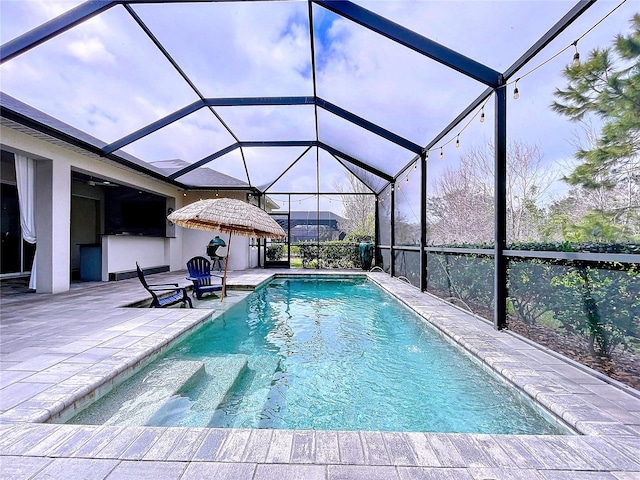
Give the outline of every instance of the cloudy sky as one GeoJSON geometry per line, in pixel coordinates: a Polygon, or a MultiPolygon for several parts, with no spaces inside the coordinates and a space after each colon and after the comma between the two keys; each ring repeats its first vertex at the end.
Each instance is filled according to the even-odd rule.
{"type": "MultiPolygon", "coordinates": [[[[119,5],[0,66],[1,90],[106,142],[112,142],[199,99],[197,93],[188,85],[137,24],[134,15],[149,28],[204,97],[314,96],[308,6],[304,1],[132,5],[131,12],[119,5]]],[[[483,85],[332,13],[313,4],[316,95],[424,147],[484,89],[483,85]]],[[[575,4],[571,1],[401,1],[355,2],[498,71],[505,70],[575,4]]],[[[313,105],[280,107],[216,107],[216,112],[228,128],[208,109],[202,109],[161,130],[124,147],[125,151],[149,162],[177,158],[193,163],[236,142],[255,140],[312,140],[317,137],[313,105]]],[[[528,75],[524,75],[574,42],[619,4],[621,0],[600,0],[518,74],[519,101],[511,98],[513,85],[509,85],[508,134],[510,139],[539,146],[547,166],[560,172],[574,152],[573,140],[577,127],[549,110],[554,89],[566,85],[560,71],[573,59],[573,47],[528,75]]],[[[299,161],[272,186],[270,192],[299,191],[335,191],[336,183],[345,183],[346,170],[327,152],[294,148],[243,148],[250,182],[258,186],[269,185],[280,176],[294,159],[299,161]]],[[[413,158],[414,154],[319,108],[317,129],[320,140],[393,176],[413,158]]],[[[34,0],[0,0],[0,41],[4,43],[81,3],[76,1],[34,0]]],[[[439,148],[430,154],[430,180],[457,164],[466,151],[483,145],[493,137],[493,96],[485,106],[486,122],[480,123],[477,118],[461,132],[466,120],[443,141],[444,159],[439,159],[439,148]],[[460,133],[460,149],[451,139],[460,133]]],[[[592,48],[608,46],[616,34],[628,31],[630,17],[639,10],[637,1],[628,0],[577,44],[584,59],[592,48]]],[[[209,167],[247,181],[240,149],[210,163],[209,167]]],[[[410,181],[403,193],[408,204],[417,202],[417,181],[410,181]]],[[[407,216],[419,210],[408,205],[407,216]]],[[[299,203],[301,210],[316,207],[299,203]]],[[[417,170],[409,180],[417,180],[417,170]]],[[[563,192],[559,182],[556,193],[563,192]]]]}

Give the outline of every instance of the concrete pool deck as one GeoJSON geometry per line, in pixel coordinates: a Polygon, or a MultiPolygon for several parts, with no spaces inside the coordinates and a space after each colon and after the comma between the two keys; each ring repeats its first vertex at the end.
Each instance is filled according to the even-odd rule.
{"type": "MultiPolygon", "coordinates": [[[[640,399],[637,391],[611,384],[508,333],[495,331],[490,325],[383,273],[369,273],[369,277],[410,307],[507,382],[516,385],[558,419],[575,429],[581,435],[549,436],[383,432],[309,431],[67,425],[43,422],[62,419],[120,378],[125,378],[177,338],[194,329],[242,295],[231,291],[225,302],[212,301],[212,309],[150,309],[122,307],[148,298],[137,279],[84,285],[58,295],[28,293],[3,296],[0,313],[0,479],[48,478],[171,479],[201,478],[230,479],[477,479],[640,479],[640,399]]],[[[252,288],[277,273],[317,273],[297,270],[252,270],[232,273],[229,286],[252,288]]],[[[153,275],[153,283],[176,281],[187,286],[185,271],[153,275]]]]}

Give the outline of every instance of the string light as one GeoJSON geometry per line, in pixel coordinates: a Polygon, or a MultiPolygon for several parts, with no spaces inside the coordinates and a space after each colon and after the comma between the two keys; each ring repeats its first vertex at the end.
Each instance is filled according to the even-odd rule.
{"type": "Polygon", "coordinates": [[[572,64],[573,67],[577,67],[580,66],[580,55],[578,51],[577,46],[578,40],[577,40],[572,44],[575,48],[575,52],[573,57],[572,64]]]}
{"type": "MultiPolygon", "coordinates": [[[[509,85],[514,84],[513,98],[516,100],[520,97],[518,85],[517,84],[519,80],[529,75],[562,54],[568,49],[574,46],[575,52],[573,57],[572,66],[576,67],[580,65],[580,57],[577,46],[578,42],[592,31],[626,2],[626,0],[622,0],[619,4],[597,22],[593,25],[572,43],[568,45],[552,56],[530,70],[523,74],[514,81],[508,82],[499,88],[505,88],[509,85]]],[[[484,123],[485,119],[484,107],[489,100],[487,99],[479,111],[476,112],[469,121],[461,130],[456,137],[456,147],[459,147],[459,136],[463,133],[473,120],[479,113],[479,119],[480,123],[484,123]]],[[[439,146],[433,146],[432,151],[440,147],[440,158],[443,158],[443,146],[453,142],[453,138],[451,138],[439,146]]],[[[425,160],[428,161],[429,157],[429,150],[425,150],[425,160]]]]}
{"type": "Polygon", "coordinates": [[[406,183],[409,183],[409,176],[407,175],[406,179],[406,183]]]}

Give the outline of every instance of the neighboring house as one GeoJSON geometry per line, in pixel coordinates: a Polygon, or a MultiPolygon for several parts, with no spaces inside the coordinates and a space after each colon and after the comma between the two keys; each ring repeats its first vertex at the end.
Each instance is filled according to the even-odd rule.
{"type": "MultiPolygon", "coordinates": [[[[36,239],[35,287],[38,292],[55,293],[69,290],[71,279],[110,280],[134,272],[136,260],[142,267],[160,267],[165,270],[183,270],[188,259],[196,255],[206,255],[206,244],[217,233],[179,228],[167,221],[166,216],[169,212],[201,198],[214,198],[218,195],[256,202],[251,190],[245,182],[210,169],[199,169],[197,176],[190,173],[184,176],[196,189],[185,190],[178,183],[165,178],[167,171],[176,171],[189,164],[181,160],[171,160],[149,164],[119,150],[105,157],[99,154],[104,142],[72,127],[2,92],[0,96],[0,132],[2,200],[2,261],[0,274],[4,277],[25,274],[31,271],[34,247],[22,240],[20,213],[29,210],[21,207],[18,197],[18,177],[26,178],[16,174],[16,156],[33,167],[33,187],[30,191],[36,239]],[[203,189],[212,185],[224,186],[219,192],[203,189]]],[[[247,238],[239,237],[233,241],[229,269],[245,269],[258,265],[258,253],[247,238]]],[[[267,200],[267,207],[274,205],[267,200]]]]}
{"type": "MultiPolygon", "coordinates": [[[[291,243],[314,241],[342,240],[346,234],[339,228],[340,224],[344,219],[333,212],[327,211],[292,211],[289,216],[291,243]]],[[[287,229],[286,220],[280,219],[278,221],[285,230],[287,229]]]]}

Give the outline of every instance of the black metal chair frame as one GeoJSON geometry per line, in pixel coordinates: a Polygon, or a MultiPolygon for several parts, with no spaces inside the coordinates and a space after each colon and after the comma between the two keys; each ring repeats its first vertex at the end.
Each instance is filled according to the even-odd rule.
{"type": "Polygon", "coordinates": [[[193,308],[192,302],[188,295],[186,287],[179,287],[178,283],[168,284],[151,284],[147,283],[144,273],[136,261],[137,274],[140,281],[143,286],[152,296],[152,300],[149,307],[161,308],[179,303],[188,304],[189,308],[193,308]]]}

